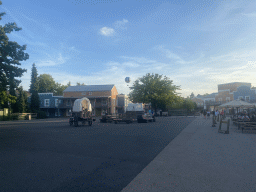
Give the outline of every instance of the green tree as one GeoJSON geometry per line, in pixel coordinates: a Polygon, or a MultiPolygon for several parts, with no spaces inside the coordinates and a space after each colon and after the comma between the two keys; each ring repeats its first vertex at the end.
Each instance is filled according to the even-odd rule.
{"type": "Polygon", "coordinates": [[[178,96],[176,92],[179,88],[179,86],[173,85],[173,81],[168,79],[168,77],[156,74],[151,74],[149,73],[144,76],[143,77],[136,80],[131,88],[132,90],[129,95],[129,99],[133,102],[151,103],[152,107],[157,111],[158,110],[156,109],[161,107],[163,109],[169,107],[174,103],[178,101],[178,96]]]}
{"type": "Polygon", "coordinates": [[[9,105],[5,106],[5,104],[6,102],[11,104],[16,103],[16,97],[9,94],[8,95],[6,91],[2,91],[1,93],[0,91],[0,105],[4,107],[6,107],[9,105]]]}
{"type": "MultiPolygon", "coordinates": [[[[14,101],[14,99],[16,98],[7,96],[7,92],[9,88],[9,94],[13,96],[16,96],[15,91],[21,81],[20,81],[15,78],[20,77],[21,77],[24,72],[26,72],[26,70],[19,67],[21,61],[27,60],[30,56],[28,54],[23,52],[26,50],[26,45],[20,46],[17,42],[9,41],[9,39],[7,35],[14,31],[19,31],[22,29],[17,27],[16,23],[8,23],[4,25],[5,26],[0,25],[0,94],[4,97],[0,98],[0,103],[3,103],[0,107],[4,107],[8,106],[8,101],[14,101]]],[[[0,20],[2,20],[2,15],[3,17],[6,13],[1,11],[0,16],[0,20]]],[[[0,1],[0,5],[2,5],[2,1],[0,1]]],[[[16,102],[11,102],[12,104],[16,102]]]]}
{"type": "Polygon", "coordinates": [[[76,86],[77,84],[77,86],[84,85],[86,84],[78,82],[77,82],[76,86]]]}
{"type": "Polygon", "coordinates": [[[48,92],[52,93],[54,92],[56,88],[56,84],[53,78],[50,74],[41,74],[40,76],[39,74],[38,81],[38,93],[50,93],[48,92]]]}
{"type": "Polygon", "coordinates": [[[191,99],[195,97],[194,93],[192,92],[190,96],[188,97],[191,99]]]}
{"type": "Polygon", "coordinates": [[[28,112],[28,106],[27,97],[27,93],[24,91],[22,86],[18,88],[19,94],[18,98],[17,99],[18,112],[20,113],[24,113],[28,112]]]}
{"type": "Polygon", "coordinates": [[[54,93],[55,96],[62,96],[63,95],[63,91],[69,86],[67,85],[62,85],[58,83],[56,83],[56,87],[54,93]]]}
{"type": "Polygon", "coordinates": [[[37,70],[35,64],[36,63],[33,63],[32,68],[31,78],[30,93],[32,94],[31,97],[31,101],[30,105],[31,111],[32,112],[34,113],[38,111],[40,107],[40,101],[38,93],[38,83],[37,70]]]}
{"type": "Polygon", "coordinates": [[[70,81],[67,85],[63,85],[59,83],[56,83],[53,77],[49,74],[40,74],[38,78],[38,92],[41,93],[52,93],[56,96],[57,94],[58,96],[63,95],[63,91],[71,84],[70,81]]]}
{"type": "Polygon", "coordinates": [[[184,99],[183,102],[183,108],[190,112],[191,110],[195,109],[195,105],[193,101],[190,99],[184,99]]]}

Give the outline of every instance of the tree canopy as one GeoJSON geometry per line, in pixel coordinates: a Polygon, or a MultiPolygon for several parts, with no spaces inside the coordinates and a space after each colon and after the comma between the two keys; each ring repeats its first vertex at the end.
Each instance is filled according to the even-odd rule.
{"type": "MultiPolygon", "coordinates": [[[[16,42],[10,41],[7,35],[14,31],[20,31],[22,28],[17,27],[16,23],[8,23],[4,25],[4,26],[0,25],[0,89],[1,95],[5,95],[5,94],[1,92],[5,92],[8,90],[11,95],[15,96],[15,90],[18,86],[21,81],[16,79],[17,77],[21,77],[26,70],[19,67],[21,64],[20,62],[28,59],[29,55],[23,51],[27,50],[26,49],[26,45],[21,46],[16,42]]],[[[4,103],[8,102],[8,97],[2,97],[0,103],[4,103]]],[[[0,21],[5,14],[7,14],[5,12],[1,12],[0,15],[0,21]]],[[[2,5],[2,3],[0,0],[0,5],[2,5]]]]}
{"type": "Polygon", "coordinates": [[[168,79],[168,77],[156,74],[151,74],[149,73],[144,76],[143,77],[136,80],[131,88],[132,90],[129,95],[129,99],[133,102],[151,103],[152,107],[156,110],[158,109],[156,108],[161,108],[163,110],[168,109],[166,108],[172,106],[173,103],[178,102],[179,98],[178,93],[177,95],[176,90],[178,90],[181,88],[179,86],[173,85],[173,81],[168,79]]]}
{"type": "Polygon", "coordinates": [[[38,83],[37,70],[35,64],[33,64],[32,67],[31,78],[30,93],[32,94],[31,97],[31,102],[30,104],[31,112],[38,112],[38,111],[40,107],[40,101],[38,93],[38,83]]]}
{"type": "Polygon", "coordinates": [[[48,74],[41,74],[40,76],[39,74],[38,81],[38,92],[41,93],[54,92],[56,88],[56,84],[52,76],[48,74]]]}

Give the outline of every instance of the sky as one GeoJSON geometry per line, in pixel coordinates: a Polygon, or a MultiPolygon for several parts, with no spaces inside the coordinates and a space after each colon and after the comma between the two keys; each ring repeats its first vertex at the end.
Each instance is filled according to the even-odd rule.
{"type": "Polygon", "coordinates": [[[0,26],[10,22],[15,22],[22,30],[8,34],[9,39],[27,47],[25,52],[29,54],[29,59],[21,62],[21,67],[28,70],[21,78],[23,88],[28,91],[30,83],[32,63],[36,65],[38,74],[50,74],[56,82],[63,84],[70,82],[73,86],[78,82],[90,85],[115,84],[118,92],[126,94],[130,92],[129,86],[137,79],[151,73],[166,76],[182,89],[177,92],[184,97],[189,96],[193,91],[194,95],[217,92],[217,85],[232,82],[247,82],[256,87],[255,73],[256,69],[256,1],[232,0],[151,0],[24,0],[2,0],[0,12],[7,12],[0,22],[0,26]],[[130,77],[131,81],[128,85],[125,81],[125,77],[130,77]]]}

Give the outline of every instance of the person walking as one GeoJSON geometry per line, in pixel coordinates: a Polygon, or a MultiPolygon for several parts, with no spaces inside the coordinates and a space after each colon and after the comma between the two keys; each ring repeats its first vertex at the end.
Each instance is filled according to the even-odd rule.
{"type": "Polygon", "coordinates": [[[210,116],[210,111],[207,111],[207,117],[209,120],[210,116]]]}
{"type": "Polygon", "coordinates": [[[204,109],[203,113],[205,120],[206,118],[206,111],[204,109]]]}

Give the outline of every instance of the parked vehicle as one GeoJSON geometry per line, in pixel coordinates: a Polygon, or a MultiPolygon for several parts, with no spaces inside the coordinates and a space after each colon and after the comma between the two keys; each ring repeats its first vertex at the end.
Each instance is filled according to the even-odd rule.
{"type": "Polygon", "coordinates": [[[114,123],[116,124],[122,122],[126,122],[128,124],[133,122],[137,120],[137,115],[136,111],[126,111],[126,113],[124,114],[120,114],[115,118],[113,118],[114,123]]]}
{"type": "Polygon", "coordinates": [[[156,121],[155,118],[154,114],[152,117],[152,114],[147,114],[145,115],[138,115],[137,120],[138,123],[141,123],[154,122],[156,121]]]}
{"type": "Polygon", "coordinates": [[[74,123],[75,128],[76,127],[78,126],[78,122],[82,122],[83,126],[87,121],[89,126],[92,126],[92,122],[95,121],[95,118],[92,117],[92,111],[91,104],[88,98],[85,97],[81,99],[76,99],[74,103],[72,114],[69,120],[69,123],[71,127],[74,123]]]}
{"type": "Polygon", "coordinates": [[[100,118],[100,122],[105,123],[112,123],[113,121],[114,116],[110,115],[103,115],[101,119],[100,118]]]}

